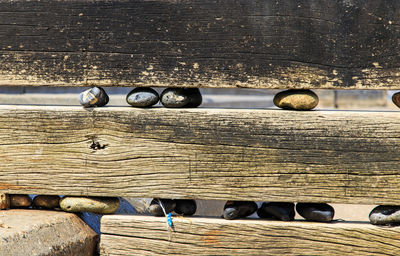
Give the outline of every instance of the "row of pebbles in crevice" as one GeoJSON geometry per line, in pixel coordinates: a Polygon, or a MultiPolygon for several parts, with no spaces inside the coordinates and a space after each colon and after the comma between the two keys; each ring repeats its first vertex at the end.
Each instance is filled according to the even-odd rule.
{"type": "Polygon", "coordinates": [[[119,198],[115,197],[83,197],[69,196],[61,197],[57,195],[37,195],[32,199],[29,195],[11,194],[1,194],[0,207],[2,209],[16,209],[20,208],[25,209],[31,208],[33,209],[56,210],[60,210],[68,212],[88,212],[100,214],[112,214],[119,208],[119,198]]]}

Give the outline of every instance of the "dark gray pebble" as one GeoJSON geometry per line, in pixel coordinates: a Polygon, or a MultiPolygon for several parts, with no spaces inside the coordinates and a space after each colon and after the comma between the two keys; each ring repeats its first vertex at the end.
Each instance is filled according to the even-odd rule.
{"type": "Polygon", "coordinates": [[[260,218],[278,220],[285,221],[289,221],[294,220],[295,214],[295,204],[293,203],[279,202],[270,202],[266,203],[263,203],[259,209],[258,208],[257,214],[260,218]]]}
{"type": "Polygon", "coordinates": [[[309,221],[324,222],[331,222],[334,216],[334,208],[331,206],[325,203],[297,203],[296,207],[296,211],[305,219],[309,221]]]}
{"type": "Polygon", "coordinates": [[[257,211],[258,207],[256,203],[252,201],[227,201],[227,202],[224,207],[223,218],[230,220],[239,218],[243,218],[247,217],[251,215],[257,211]]]}
{"type": "Polygon", "coordinates": [[[156,104],[159,100],[159,96],[157,92],[154,89],[150,88],[135,88],[127,95],[126,99],[127,103],[134,107],[150,107],[156,104]]]}
{"type": "Polygon", "coordinates": [[[189,102],[185,107],[191,108],[195,108],[201,105],[202,101],[202,96],[199,89],[197,88],[188,88],[184,90],[187,92],[186,93],[188,96],[190,101],[189,102]]]}
{"type": "Polygon", "coordinates": [[[83,92],[79,95],[79,100],[81,105],[86,108],[93,107],[102,107],[106,105],[109,101],[109,98],[107,94],[103,88],[99,87],[94,87],[92,88],[87,90],[83,92]]]}
{"type": "Polygon", "coordinates": [[[161,206],[160,205],[160,201],[164,208],[166,213],[167,214],[173,211],[174,211],[176,204],[174,200],[168,199],[153,199],[150,204],[149,208],[149,212],[155,216],[159,217],[164,216],[165,216],[164,212],[161,206]]]}
{"type": "Polygon", "coordinates": [[[171,108],[196,107],[198,107],[202,102],[202,97],[200,92],[199,89],[195,88],[166,88],[162,93],[160,97],[161,102],[164,107],[171,108]]]}
{"type": "Polygon", "coordinates": [[[174,208],[175,213],[186,216],[189,216],[194,215],[197,209],[197,205],[195,200],[190,200],[176,199],[178,200],[174,200],[176,204],[175,209],[174,208]]]}
{"type": "Polygon", "coordinates": [[[164,107],[171,108],[180,108],[185,106],[190,102],[189,98],[186,94],[184,89],[180,88],[166,88],[162,93],[160,97],[161,102],[164,107]]]}
{"type": "Polygon", "coordinates": [[[371,223],[375,225],[399,225],[400,223],[400,206],[385,206],[381,205],[376,207],[370,212],[369,217],[371,223]]]}

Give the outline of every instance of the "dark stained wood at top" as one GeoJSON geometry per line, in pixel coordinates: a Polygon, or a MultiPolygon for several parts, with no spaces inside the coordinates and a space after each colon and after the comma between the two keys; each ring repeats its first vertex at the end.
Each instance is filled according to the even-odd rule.
{"type": "Polygon", "coordinates": [[[98,1],[69,0],[57,1],[2,1],[0,3],[0,85],[84,86],[89,85],[114,86],[216,87],[285,88],[400,89],[400,0],[232,0],[144,0],[126,1],[120,0],[98,1]]]}

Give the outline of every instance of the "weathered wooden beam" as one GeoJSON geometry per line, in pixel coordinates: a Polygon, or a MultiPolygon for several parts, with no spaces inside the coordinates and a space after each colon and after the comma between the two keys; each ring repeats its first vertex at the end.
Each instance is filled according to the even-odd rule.
{"type": "Polygon", "coordinates": [[[337,1],[323,0],[298,1],[294,0],[240,0],[236,1],[190,0],[185,1],[145,0],[126,1],[122,0],[99,1],[85,0],[28,0],[11,1],[0,0],[0,85],[86,86],[90,85],[115,86],[216,87],[281,88],[388,89],[400,88],[400,24],[400,1],[394,0],[337,1]]]}
{"type": "Polygon", "coordinates": [[[101,226],[102,232],[100,245],[101,249],[101,255],[231,255],[396,255],[400,253],[400,247],[398,243],[399,235],[399,228],[385,228],[374,226],[368,223],[313,223],[300,221],[290,222],[282,222],[259,220],[236,220],[232,221],[220,219],[206,218],[173,218],[174,231],[167,231],[165,218],[161,218],[145,216],[117,216],[103,216],[101,226]]]}
{"type": "Polygon", "coordinates": [[[300,112],[279,110],[198,109],[138,109],[126,107],[109,107],[86,110],[80,107],[42,106],[4,106],[0,107],[0,192],[14,194],[46,194],[211,199],[231,199],[281,201],[307,201],[372,204],[400,204],[400,120],[396,111],[377,112],[327,111],[300,112]]]}

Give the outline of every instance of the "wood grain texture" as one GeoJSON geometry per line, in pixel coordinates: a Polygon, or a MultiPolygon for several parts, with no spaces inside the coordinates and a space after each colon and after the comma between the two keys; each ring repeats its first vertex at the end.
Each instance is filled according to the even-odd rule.
{"type": "Polygon", "coordinates": [[[132,1],[118,0],[100,1],[73,0],[22,0],[14,1],[0,0],[0,85],[86,86],[90,85],[113,86],[213,87],[290,88],[400,89],[400,2],[396,0],[350,0],[342,1],[320,0],[239,0],[235,1],[191,0],[180,1],[164,0],[136,0],[132,1]]]}
{"type": "Polygon", "coordinates": [[[165,218],[142,216],[117,216],[103,216],[101,224],[102,233],[100,245],[101,249],[101,255],[231,255],[396,255],[400,254],[399,237],[399,228],[386,228],[374,226],[368,223],[314,223],[298,221],[292,222],[283,222],[259,220],[236,220],[232,221],[220,219],[204,218],[173,218],[175,232],[169,232],[166,228],[165,218]]]}
{"type": "Polygon", "coordinates": [[[143,197],[285,201],[305,201],[370,204],[400,204],[400,173],[398,164],[400,159],[400,124],[399,113],[394,111],[381,112],[323,111],[300,112],[277,110],[200,109],[167,109],[163,108],[139,109],[124,107],[109,107],[86,110],[80,107],[32,106],[0,106],[0,193],[11,193],[143,197]]]}

